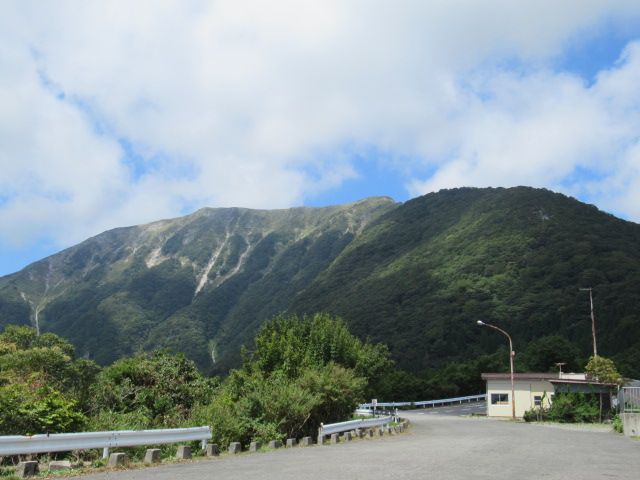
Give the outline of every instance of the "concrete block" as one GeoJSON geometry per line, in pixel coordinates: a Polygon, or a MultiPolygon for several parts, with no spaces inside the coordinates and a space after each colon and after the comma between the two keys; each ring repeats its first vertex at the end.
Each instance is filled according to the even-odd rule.
{"type": "Polygon", "coordinates": [[[273,440],[269,442],[268,447],[271,449],[277,449],[282,447],[282,442],[278,440],[273,440]]]}
{"type": "Polygon", "coordinates": [[[208,444],[206,445],[205,454],[207,456],[218,456],[220,452],[220,450],[218,444],[208,444]]]}
{"type": "Polygon", "coordinates": [[[331,433],[330,442],[332,444],[337,444],[340,442],[340,438],[338,433],[333,433],[332,435],[331,433]]]}
{"type": "Polygon", "coordinates": [[[127,464],[128,460],[127,455],[124,453],[111,453],[109,457],[109,459],[107,465],[108,468],[115,468],[119,466],[123,466],[127,464]]]}
{"type": "Polygon", "coordinates": [[[241,444],[240,442],[231,442],[228,450],[230,454],[237,454],[241,453],[242,449],[241,444]]]}
{"type": "Polygon", "coordinates": [[[34,476],[39,473],[38,461],[25,461],[23,462],[19,462],[16,468],[15,472],[16,476],[24,478],[25,477],[34,476]]]}
{"type": "Polygon", "coordinates": [[[254,453],[260,450],[261,446],[261,443],[256,441],[254,441],[250,443],[249,450],[250,452],[254,453]]]}
{"type": "Polygon", "coordinates": [[[352,433],[350,432],[346,432],[343,434],[343,438],[345,442],[350,442],[352,439],[352,433]]]}
{"type": "Polygon", "coordinates": [[[377,429],[378,436],[383,436],[384,434],[384,428],[381,427],[377,429]]]}
{"type": "Polygon", "coordinates": [[[291,448],[296,446],[297,444],[297,439],[293,438],[290,438],[286,440],[286,448],[291,448]]]}
{"type": "Polygon", "coordinates": [[[624,435],[629,437],[636,436],[640,436],[640,413],[633,413],[623,412],[622,415],[623,427],[623,431],[624,435]]]}
{"type": "Polygon", "coordinates": [[[386,429],[386,433],[390,435],[392,434],[392,428],[389,426],[387,426],[386,429]]]}
{"type": "Polygon", "coordinates": [[[191,447],[182,445],[183,446],[178,446],[176,453],[176,458],[179,459],[183,460],[187,459],[191,459],[192,457],[191,447]]]}
{"type": "Polygon", "coordinates": [[[53,461],[49,462],[48,469],[49,471],[53,471],[68,470],[72,468],[71,466],[71,462],[67,460],[59,460],[57,461],[53,461]]]}
{"type": "Polygon", "coordinates": [[[368,430],[368,435],[371,439],[374,435],[374,428],[373,430],[372,428],[368,430]]]}
{"type": "Polygon", "coordinates": [[[324,442],[324,435],[318,435],[317,440],[317,444],[321,446],[324,442]]]}
{"type": "Polygon", "coordinates": [[[398,428],[400,433],[403,433],[404,431],[404,424],[400,424],[398,428]]]}
{"type": "Polygon", "coordinates": [[[161,462],[161,450],[159,449],[147,449],[145,453],[144,459],[144,463],[148,465],[161,462]]]}
{"type": "Polygon", "coordinates": [[[300,443],[302,447],[303,446],[312,446],[313,444],[313,442],[312,437],[308,436],[302,438],[300,443]]]}

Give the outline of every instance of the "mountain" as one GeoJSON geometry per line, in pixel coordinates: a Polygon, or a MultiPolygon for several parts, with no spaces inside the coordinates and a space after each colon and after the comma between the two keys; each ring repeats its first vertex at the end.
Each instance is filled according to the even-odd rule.
{"type": "Polygon", "coordinates": [[[355,334],[386,343],[399,366],[409,370],[432,368],[493,351],[505,343],[501,335],[475,326],[477,318],[500,325],[512,334],[516,351],[522,351],[530,341],[555,333],[573,341],[586,358],[592,347],[588,294],[578,287],[594,287],[599,354],[614,356],[626,374],[640,376],[640,225],[614,217],[561,194],[521,186],[516,188],[445,190],[398,204],[387,198],[372,198],[341,206],[265,211],[234,208],[201,210],[186,217],[109,231],[34,264],[17,273],[0,278],[0,325],[11,323],[33,324],[71,339],[80,353],[105,364],[139,349],[166,347],[185,352],[205,370],[222,371],[239,362],[240,345],[248,344],[262,321],[284,310],[299,313],[323,311],[341,315],[355,334]]]}

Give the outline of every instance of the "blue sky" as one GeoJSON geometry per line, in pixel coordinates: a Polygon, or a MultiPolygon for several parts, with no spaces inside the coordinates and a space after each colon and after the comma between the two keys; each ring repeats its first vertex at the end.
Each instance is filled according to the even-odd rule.
{"type": "Polygon", "coordinates": [[[29,1],[4,2],[0,9],[0,237],[0,276],[20,269],[30,263],[108,229],[182,215],[205,206],[267,208],[328,205],[355,201],[364,197],[385,195],[401,201],[446,187],[531,185],[564,192],[629,220],[640,222],[640,2],[627,0],[524,1],[518,2],[458,0],[455,10],[446,2],[273,1],[168,2],[115,2],[100,4],[66,0],[51,4],[29,1]]]}

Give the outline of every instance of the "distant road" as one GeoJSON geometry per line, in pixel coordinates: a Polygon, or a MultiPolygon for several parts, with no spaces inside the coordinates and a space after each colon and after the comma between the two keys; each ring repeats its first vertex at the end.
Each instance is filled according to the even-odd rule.
{"type": "Polygon", "coordinates": [[[467,480],[471,479],[546,480],[600,480],[604,478],[629,479],[637,480],[640,476],[640,442],[610,433],[571,430],[482,418],[448,416],[444,414],[445,406],[440,413],[420,411],[402,412],[413,424],[407,433],[396,436],[362,440],[340,445],[276,450],[272,452],[231,456],[138,470],[103,473],[87,477],[73,477],[95,480],[192,480],[231,479],[246,480],[427,479],[467,480]]]}
{"type": "Polygon", "coordinates": [[[428,407],[426,409],[412,410],[412,412],[421,415],[461,416],[466,416],[474,414],[477,415],[486,414],[486,401],[477,402],[439,406],[434,408],[428,407]]]}

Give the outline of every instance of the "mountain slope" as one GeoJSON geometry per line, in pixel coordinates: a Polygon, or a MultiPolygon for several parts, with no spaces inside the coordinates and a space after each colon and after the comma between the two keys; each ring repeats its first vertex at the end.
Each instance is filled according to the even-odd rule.
{"type": "Polygon", "coordinates": [[[343,316],[355,334],[389,344],[393,356],[403,368],[418,370],[492,351],[505,342],[501,335],[475,327],[476,318],[498,323],[513,334],[516,351],[523,351],[528,341],[557,332],[573,341],[586,357],[591,348],[588,296],[577,287],[594,287],[599,353],[616,356],[627,374],[640,375],[640,225],[624,221],[567,197],[544,190],[521,187],[509,189],[455,189],[427,195],[399,205],[386,198],[369,199],[345,206],[267,211],[239,209],[204,209],[186,217],[107,232],[0,280],[0,323],[38,323],[40,328],[65,335],[85,354],[105,363],[140,348],[169,347],[184,351],[206,369],[223,370],[238,362],[239,345],[248,343],[263,320],[281,311],[309,312],[325,311],[343,316]]]}
{"type": "Polygon", "coordinates": [[[245,330],[252,335],[260,319],[269,317],[286,308],[292,295],[311,281],[371,220],[395,206],[389,198],[372,198],[348,205],[315,209],[308,208],[268,211],[241,209],[203,209],[189,216],[140,226],[112,230],[34,264],[15,274],[0,278],[0,323],[29,323],[64,336],[75,344],[80,354],[107,363],[141,348],[169,347],[186,352],[206,369],[212,363],[209,356],[219,357],[227,351],[237,358],[238,344],[229,340],[245,330]]]}
{"type": "Polygon", "coordinates": [[[314,283],[294,301],[293,310],[306,311],[320,308],[348,317],[353,333],[388,343],[395,358],[406,368],[424,368],[490,351],[505,342],[501,335],[477,329],[476,319],[499,323],[513,335],[517,351],[522,351],[528,341],[556,332],[570,339],[587,355],[592,345],[588,294],[579,291],[578,287],[594,287],[600,354],[617,356],[629,372],[640,371],[640,226],[614,217],[570,198],[544,190],[515,188],[511,189],[459,189],[430,194],[410,201],[381,217],[369,226],[314,283]]]}

